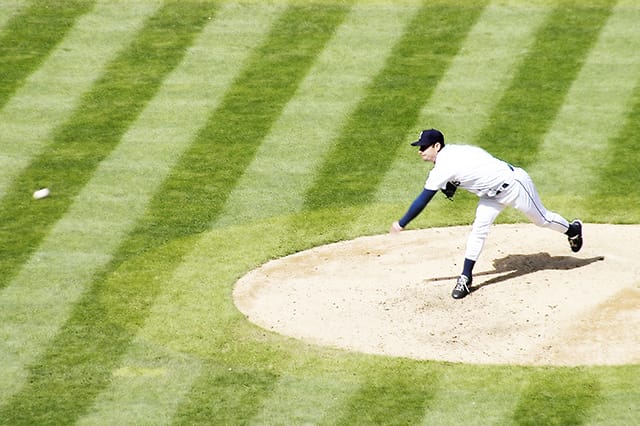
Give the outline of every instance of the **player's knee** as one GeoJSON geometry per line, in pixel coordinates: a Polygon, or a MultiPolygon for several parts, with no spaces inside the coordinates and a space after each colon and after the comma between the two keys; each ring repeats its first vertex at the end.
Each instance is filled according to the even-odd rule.
{"type": "Polygon", "coordinates": [[[471,234],[473,237],[484,240],[487,236],[489,232],[490,228],[490,224],[482,224],[474,223],[472,227],[471,234]]]}
{"type": "Polygon", "coordinates": [[[553,222],[546,216],[548,215],[535,215],[530,218],[532,222],[536,225],[540,227],[547,227],[553,222]]]}

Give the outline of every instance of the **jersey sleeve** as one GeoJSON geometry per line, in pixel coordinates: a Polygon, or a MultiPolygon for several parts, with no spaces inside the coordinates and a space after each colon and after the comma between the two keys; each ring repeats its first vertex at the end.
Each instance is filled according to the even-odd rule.
{"type": "Polygon", "coordinates": [[[452,176],[446,172],[446,167],[441,166],[438,163],[430,172],[425,182],[424,189],[431,191],[437,191],[441,189],[445,188],[447,182],[451,180],[452,176]]]}

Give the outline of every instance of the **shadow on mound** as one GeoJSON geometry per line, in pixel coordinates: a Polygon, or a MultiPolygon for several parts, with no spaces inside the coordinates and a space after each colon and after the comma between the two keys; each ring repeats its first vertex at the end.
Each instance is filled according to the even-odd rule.
{"type": "MultiPolygon", "coordinates": [[[[551,256],[549,253],[542,252],[535,254],[519,255],[510,255],[493,261],[494,270],[475,273],[474,277],[498,274],[503,274],[478,284],[470,288],[472,293],[485,286],[498,283],[523,276],[532,273],[545,270],[570,270],[584,267],[596,262],[604,260],[604,256],[598,256],[584,259],[567,256],[551,256]]],[[[430,279],[426,281],[433,281],[452,280],[457,278],[457,276],[453,277],[449,276],[430,279]]]]}

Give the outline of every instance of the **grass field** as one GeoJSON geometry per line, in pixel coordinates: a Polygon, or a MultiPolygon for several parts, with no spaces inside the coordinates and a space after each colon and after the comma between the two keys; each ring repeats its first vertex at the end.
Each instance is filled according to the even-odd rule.
{"type": "MultiPolygon", "coordinates": [[[[0,424],[519,424],[638,424],[640,420],[640,365],[568,368],[470,365],[370,356],[313,346],[265,331],[249,323],[234,307],[230,293],[237,278],[265,261],[325,243],[385,232],[420,191],[428,170],[408,145],[423,128],[438,127],[449,141],[475,143],[530,171],[548,208],[587,222],[640,224],[640,67],[640,4],[635,0],[424,0],[315,1],[101,0],[1,0],[0,5],[0,424]],[[41,186],[51,188],[52,196],[36,202],[30,195],[41,186]]],[[[453,204],[437,198],[411,227],[458,225],[472,222],[475,199],[462,193],[453,204]]],[[[522,222],[520,215],[506,211],[500,222],[522,222]]]]}

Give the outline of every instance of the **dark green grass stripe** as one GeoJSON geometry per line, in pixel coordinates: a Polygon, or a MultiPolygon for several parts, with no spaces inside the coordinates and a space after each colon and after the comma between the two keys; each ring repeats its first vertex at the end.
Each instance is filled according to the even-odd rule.
{"type": "Polygon", "coordinates": [[[262,366],[255,367],[249,366],[237,368],[223,368],[219,364],[209,363],[203,368],[204,373],[192,389],[186,400],[178,409],[173,418],[174,424],[212,424],[212,419],[216,419],[214,423],[222,425],[248,425],[261,407],[261,401],[272,392],[279,379],[279,372],[267,369],[262,366]]]}
{"type": "Polygon", "coordinates": [[[539,148],[546,133],[549,129],[562,105],[565,98],[585,59],[596,40],[613,7],[613,1],[603,0],[596,2],[601,6],[583,6],[577,1],[574,5],[557,7],[537,33],[535,42],[526,58],[515,75],[512,83],[490,117],[488,124],[479,135],[476,142],[498,156],[520,166],[525,166],[535,161],[539,148]]]}
{"type": "Polygon", "coordinates": [[[344,405],[337,418],[327,419],[327,424],[349,425],[360,424],[375,425],[386,424],[407,425],[420,424],[425,415],[429,401],[433,399],[438,388],[439,374],[426,363],[419,364],[412,360],[392,359],[383,366],[378,365],[371,367],[362,386],[344,405]],[[365,411],[362,407],[368,407],[365,411]]]}
{"type": "MultiPolygon", "coordinates": [[[[147,315],[155,297],[169,281],[170,275],[191,245],[183,243],[185,237],[206,230],[244,168],[248,165],[259,143],[295,91],[298,84],[348,10],[342,6],[316,6],[292,6],[275,25],[270,35],[249,63],[246,72],[240,76],[197,139],[175,168],[165,184],[154,199],[140,225],[115,256],[115,260],[97,278],[92,287],[76,306],[70,319],[32,372],[28,385],[14,396],[1,415],[24,415],[34,419],[44,415],[66,424],[73,421],[108,383],[110,375],[147,315]],[[141,254],[125,264],[136,252],[141,254]]],[[[252,400],[258,408],[260,398],[277,378],[267,374],[255,394],[243,398],[242,403],[247,413],[252,400]]],[[[214,379],[208,376],[198,382],[207,389],[211,380],[228,380],[219,373],[214,379]]],[[[199,400],[197,395],[191,394],[190,398],[199,400]]],[[[243,380],[236,385],[242,387],[243,380]]]]}
{"type": "Polygon", "coordinates": [[[621,129],[620,134],[611,140],[605,157],[608,161],[600,167],[596,166],[593,171],[602,177],[593,181],[598,183],[593,194],[589,198],[587,205],[591,206],[591,214],[603,223],[640,223],[640,217],[637,209],[628,207],[640,205],[640,155],[638,155],[638,147],[640,147],[640,85],[634,91],[633,105],[626,118],[626,125],[621,129]]]}
{"type": "Polygon", "coordinates": [[[531,374],[528,386],[521,395],[513,414],[513,423],[517,425],[579,425],[585,423],[590,418],[589,411],[600,401],[600,384],[586,370],[572,369],[545,370],[531,374]]]}
{"type": "Polygon", "coordinates": [[[0,33],[0,108],[2,108],[24,81],[41,63],[72,27],[77,18],[92,9],[94,0],[43,0],[33,2],[21,13],[13,17],[6,25],[0,33]]]}
{"type": "Polygon", "coordinates": [[[461,43],[481,12],[482,6],[456,7],[426,4],[407,28],[407,32],[395,47],[383,70],[376,78],[369,89],[367,95],[348,122],[340,137],[326,159],[313,185],[305,196],[305,209],[313,209],[349,205],[370,201],[380,181],[393,161],[398,146],[406,142],[407,132],[415,123],[423,106],[459,49],[461,43]],[[431,25],[435,20],[438,25],[431,25]]]}
{"type": "Polygon", "coordinates": [[[209,18],[214,5],[209,2],[191,2],[169,1],[156,15],[152,17],[133,43],[110,64],[104,75],[84,98],[73,117],[54,136],[53,143],[18,176],[4,198],[0,216],[0,287],[4,287],[19,267],[35,249],[54,223],[62,216],[72,202],[74,197],[88,180],[98,165],[115,147],[126,130],[156,92],[165,77],[181,60],[187,47],[209,18]],[[30,190],[47,185],[55,195],[35,204],[30,197],[30,190]]]}

